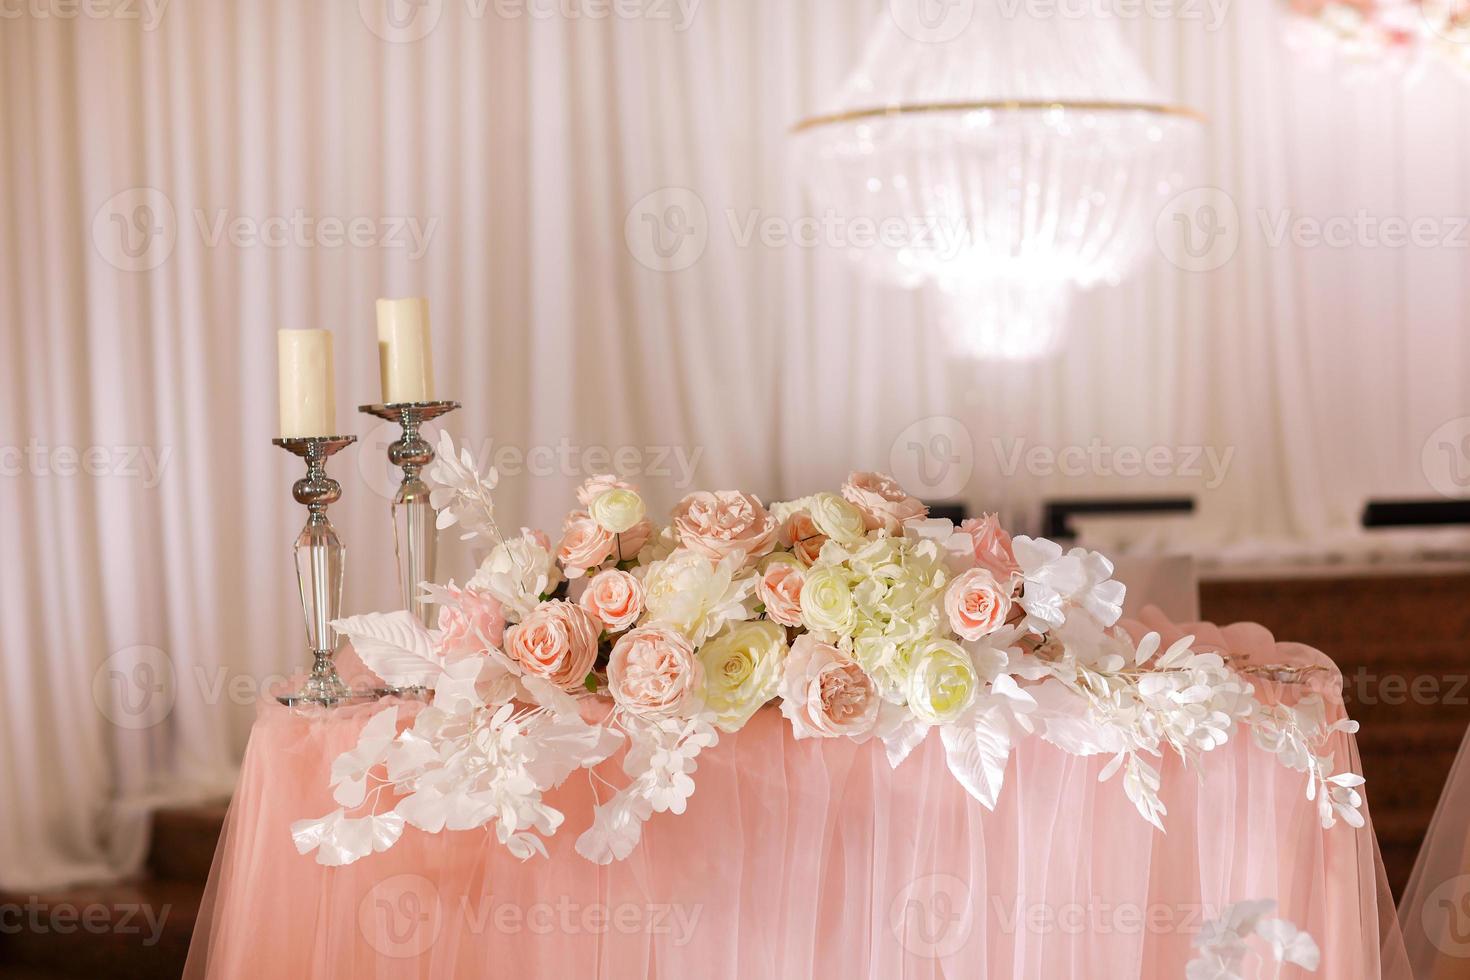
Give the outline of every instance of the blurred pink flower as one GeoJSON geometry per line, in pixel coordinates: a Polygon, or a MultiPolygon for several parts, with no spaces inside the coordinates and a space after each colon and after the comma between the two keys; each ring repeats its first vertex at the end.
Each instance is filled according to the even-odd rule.
{"type": "Polygon", "coordinates": [[[1013,576],[1021,570],[1015,558],[1010,534],[1002,528],[996,515],[988,514],[979,519],[968,519],[961,524],[960,529],[970,535],[973,542],[975,558],[980,566],[989,570],[1001,584],[1009,584],[1013,576]]]}
{"type": "Polygon", "coordinates": [[[928,512],[922,501],[910,495],[889,475],[872,472],[853,472],[842,488],[842,496],[862,510],[868,530],[882,528],[896,535],[905,521],[925,518],[928,512]]]}

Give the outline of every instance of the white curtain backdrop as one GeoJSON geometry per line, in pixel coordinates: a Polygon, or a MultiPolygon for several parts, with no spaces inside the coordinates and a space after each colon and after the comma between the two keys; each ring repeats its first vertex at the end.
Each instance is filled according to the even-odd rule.
{"type": "MultiPolygon", "coordinates": [[[[275,330],[323,326],[336,331],[339,426],[362,441],[331,463],[346,492],[331,514],[349,548],[346,609],[390,608],[396,600],[387,509],[386,431],[354,410],[378,397],[372,299],[383,294],[431,296],[440,395],[464,402],[447,426],[502,467],[501,508],[509,523],[554,524],[582,476],[614,463],[664,507],[692,487],[740,486],[774,499],[834,484],[851,468],[891,469],[923,496],[957,498],[1026,526],[1044,496],[1182,492],[1199,497],[1206,537],[1221,543],[1314,537],[1350,525],[1364,496],[1451,491],[1470,386],[1465,215],[1470,214],[1470,89],[1436,74],[1406,92],[1387,84],[1349,87],[1292,59],[1267,0],[1228,4],[1218,25],[1204,4],[1180,5],[1190,16],[1126,21],[1125,34],[1165,91],[1210,115],[1197,183],[1222,189],[1236,208],[1234,256],[1212,273],[1185,273],[1160,255],[1124,286],[1083,296],[1065,354],[1035,367],[984,367],[952,358],[925,298],[870,286],[833,250],[783,243],[780,232],[812,214],[788,153],[788,126],[824,105],[888,0],[646,0],[639,16],[591,17],[606,4],[429,0],[386,27],[379,2],[183,1],[66,18],[59,3],[7,7],[0,32],[0,540],[7,546],[0,587],[0,888],[32,888],[135,868],[146,841],[140,815],[147,801],[228,787],[262,684],[304,662],[302,626],[287,550],[304,514],[288,495],[301,464],[275,448],[275,330]],[[1284,214],[1317,222],[1358,215],[1430,219],[1444,243],[1430,247],[1272,245],[1269,226],[1284,214]],[[1163,446],[1164,476],[1120,476],[1128,453],[1163,446]]],[[[465,578],[469,560],[451,549],[440,572],[465,578]]]]}

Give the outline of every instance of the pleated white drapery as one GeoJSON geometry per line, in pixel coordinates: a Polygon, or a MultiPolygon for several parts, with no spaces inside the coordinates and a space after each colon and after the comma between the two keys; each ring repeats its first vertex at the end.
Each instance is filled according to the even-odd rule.
{"type": "MultiPolygon", "coordinates": [[[[1419,448],[1465,410],[1466,248],[1272,245],[1270,218],[1431,217],[1446,239],[1466,212],[1469,95],[1446,77],[1411,90],[1349,88],[1290,63],[1274,7],[1263,0],[1123,27],[1162,90],[1211,116],[1201,184],[1224,188],[1238,210],[1239,249],[1215,272],[1185,273],[1160,257],[1124,286],[1080,298],[1067,351],[1053,363],[995,373],[949,355],[931,302],[870,284],[823,241],[846,232],[802,197],[786,129],[824,104],[888,2],[717,0],[643,4],[643,17],[578,15],[579,5],[429,2],[388,23],[375,3],[257,2],[134,5],[140,17],[62,17],[34,3],[0,24],[0,542],[0,709],[0,887],[26,888],[123,872],[141,859],[145,801],[229,786],[262,684],[304,662],[301,620],[286,551],[303,515],[288,495],[300,463],[268,445],[275,432],[274,330],[324,326],[336,331],[340,427],[363,439],[331,464],[346,493],[331,512],[349,549],[347,609],[387,608],[397,600],[387,510],[386,430],[353,411],[378,397],[371,301],[382,294],[431,296],[440,395],[465,402],[448,427],[501,465],[505,523],[555,527],[575,485],[591,469],[629,469],[660,508],[693,486],[740,486],[774,499],[835,484],[850,467],[893,469],[917,491],[1026,520],[1043,494],[1194,492],[1221,539],[1308,534],[1348,522],[1366,493],[1429,493],[1419,448]],[[1089,448],[1174,450],[1166,475],[1129,477],[1117,457],[1077,466],[1044,455],[1089,448]],[[1192,447],[1229,459],[1222,478],[1192,447]]],[[[466,558],[449,547],[440,572],[465,578],[466,558]]]]}

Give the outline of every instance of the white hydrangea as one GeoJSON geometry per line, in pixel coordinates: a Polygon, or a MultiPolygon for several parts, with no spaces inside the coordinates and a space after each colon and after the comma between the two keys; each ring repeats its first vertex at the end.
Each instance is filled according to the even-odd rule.
{"type": "Polygon", "coordinates": [[[843,641],[857,661],[875,678],[885,698],[899,703],[905,702],[916,650],[926,642],[944,636],[943,592],[950,578],[942,548],[931,539],[891,537],[879,535],[850,549],[829,541],[808,576],[803,592],[804,610],[813,575],[825,568],[840,568],[851,584],[853,622],[843,641]]]}

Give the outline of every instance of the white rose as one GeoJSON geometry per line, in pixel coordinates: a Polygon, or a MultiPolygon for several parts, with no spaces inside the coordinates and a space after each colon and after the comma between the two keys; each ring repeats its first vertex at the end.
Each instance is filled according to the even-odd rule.
{"type": "Polygon", "coordinates": [[[800,595],[801,618],[809,629],[827,631],[848,636],[856,626],[857,610],[848,582],[846,570],[838,566],[817,566],[807,571],[800,595]]]}
{"type": "Polygon", "coordinates": [[[780,683],[786,651],[784,628],[766,619],[733,624],[703,645],[696,654],[704,668],[706,708],[715,714],[715,724],[724,731],[735,731],[742,727],[759,707],[775,696],[780,683]]]}
{"type": "Polygon", "coordinates": [[[952,640],[932,640],[918,651],[908,685],[908,705],[913,714],[921,720],[937,726],[957,720],[974,701],[980,683],[971,657],[952,640]]]}
{"type": "Polygon", "coordinates": [[[594,499],[589,506],[589,513],[593,520],[602,527],[615,534],[625,533],[642,521],[646,513],[644,502],[637,492],[630,489],[614,488],[604,492],[594,499]]]}
{"type": "Polygon", "coordinates": [[[826,492],[816,494],[807,499],[810,516],[820,531],[830,539],[845,545],[852,545],[863,541],[867,529],[864,514],[858,507],[837,494],[826,492]]]}

